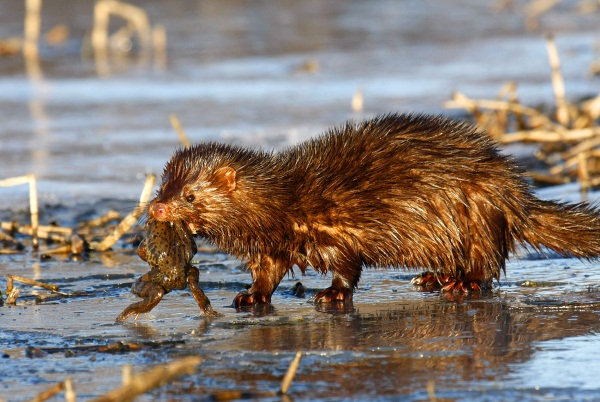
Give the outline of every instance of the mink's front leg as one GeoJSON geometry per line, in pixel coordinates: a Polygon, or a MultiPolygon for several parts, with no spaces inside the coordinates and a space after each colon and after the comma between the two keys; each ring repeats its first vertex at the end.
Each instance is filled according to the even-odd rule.
{"type": "Polygon", "coordinates": [[[339,262],[335,268],[332,268],[332,285],[316,294],[314,298],[314,303],[351,302],[353,297],[353,292],[359,281],[362,270],[362,263],[357,255],[355,258],[349,258],[345,261],[339,262]]]}
{"type": "Polygon", "coordinates": [[[284,259],[278,259],[268,256],[256,256],[248,261],[248,265],[252,276],[253,282],[251,287],[246,291],[241,292],[234,298],[233,305],[236,309],[253,306],[259,304],[270,304],[272,295],[288,270],[292,264],[284,259]]]}

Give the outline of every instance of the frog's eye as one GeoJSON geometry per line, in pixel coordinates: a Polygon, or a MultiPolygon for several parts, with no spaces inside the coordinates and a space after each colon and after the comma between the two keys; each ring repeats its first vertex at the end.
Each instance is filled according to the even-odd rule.
{"type": "Polygon", "coordinates": [[[195,200],[195,196],[192,194],[190,194],[186,196],[186,200],[187,202],[191,203],[195,200]]]}

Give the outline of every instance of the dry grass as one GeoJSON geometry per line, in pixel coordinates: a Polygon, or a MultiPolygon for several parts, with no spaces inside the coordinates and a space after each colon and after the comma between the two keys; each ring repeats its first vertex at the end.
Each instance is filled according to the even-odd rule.
{"type": "MultiPolygon", "coordinates": [[[[50,255],[59,254],[78,256],[88,251],[103,252],[107,251],[128,232],[132,232],[132,228],[139,220],[145,209],[150,196],[156,179],[156,175],[148,175],[138,205],[123,219],[113,210],[104,216],[88,222],[82,222],[78,228],[38,225],[37,194],[34,175],[21,176],[0,181],[0,186],[8,186],[30,183],[31,225],[21,225],[16,222],[0,222],[0,254],[6,254],[25,253],[30,248],[38,253],[42,259],[50,255]],[[39,248],[39,239],[46,241],[47,245],[39,248]],[[94,241],[95,237],[100,240],[94,241]]],[[[59,291],[57,286],[14,275],[7,275],[6,296],[6,304],[15,304],[20,293],[20,289],[13,285],[14,281],[42,288],[65,297],[74,296],[59,291]]],[[[0,306],[4,303],[0,295],[0,306]]],[[[136,233],[131,237],[135,238],[140,233],[136,233]]],[[[48,297],[39,296],[40,300],[48,297]]]]}
{"type": "Polygon", "coordinates": [[[568,102],[565,92],[564,80],[561,72],[559,56],[553,37],[548,37],[547,42],[549,60],[552,70],[551,80],[555,101],[554,110],[547,114],[543,110],[523,105],[518,101],[517,86],[514,82],[506,84],[495,99],[474,100],[460,93],[455,93],[450,101],[445,102],[446,108],[462,108],[472,114],[478,126],[487,132],[501,144],[519,142],[537,145],[536,155],[547,168],[548,172],[529,172],[534,179],[551,183],[563,183],[575,180],[580,183],[582,192],[600,184],[600,128],[598,124],[600,117],[600,94],[590,99],[577,103],[568,102]]]}
{"type": "Polygon", "coordinates": [[[574,9],[580,14],[591,14],[600,11],[600,3],[596,0],[580,0],[576,1],[558,0],[529,0],[520,2],[516,0],[495,0],[494,9],[499,10],[510,8],[514,8],[519,10],[523,14],[525,18],[524,22],[527,29],[532,30],[540,29],[540,19],[546,14],[561,4],[574,9]]]}
{"type": "MultiPolygon", "coordinates": [[[[95,402],[113,402],[132,401],[139,396],[152,390],[163,386],[183,375],[196,374],[196,368],[203,362],[199,356],[189,356],[171,362],[165,365],[158,365],[134,376],[132,366],[123,366],[122,371],[122,386],[94,399],[95,402]]],[[[280,396],[284,399],[299,367],[302,353],[298,351],[290,364],[282,380],[279,391],[263,391],[243,392],[234,390],[205,396],[213,400],[255,399],[280,396]]],[[[77,401],[75,385],[68,377],[63,382],[53,385],[36,396],[33,401],[45,401],[64,391],[66,401],[77,401]]]]}
{"type": "Polygon", "coordinates": [[[38,205],[35,175],[28,175],[19,177],[0,180],[0,187],[30,183],[30,198],[31,224],[22,225],[17,222],[0,222],[0,241],[4,244],[4,248],[0,248],[0,254],[4,254],[25,252],[30,242],[18,240],[16,235],[31,237],[31,245],[34,250],[39,250],[41,254],[80,254],[87,250],[100,251],[107,251],[128,232],[139,220],[142,215],[151,196],[156,179],[156,175],[148,175],[137,206],[127,215],[122,220],[119,213],[110,210],[105,216],[97,218],[89,222],[82,222],[78,228],[72,228],[53,225],[38,225],[38,205]],[[49,247],[39,248],[39,238],[48,241],[49,247]],[[101,236],[100,240],[85,242],[84,238],[92,239],[101,236]],[[111,229],[111,223],[118,220],[120,222],[111,229]]]}

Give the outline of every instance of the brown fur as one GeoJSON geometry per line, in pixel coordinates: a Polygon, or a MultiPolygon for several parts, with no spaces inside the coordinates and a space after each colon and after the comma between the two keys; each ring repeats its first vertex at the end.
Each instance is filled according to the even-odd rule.
{"type": "Polygon", "coordinates": [[[415,115],[387,115],[357,124],[347,124],[316,138],[276,153],[214,143],[200,144],[189,149],[177,151],[165,167],[161,188],[149,208],[150,215],[160,220],[182,220],[200,235],[227,252],[247,260],[253,277],[253,286],[235,300],[238,305],[269,302],[272,294],[287,271],[297,264],[302,271],[309,265],[319,272],[333,272],[333,286],[317,296],[317,301],[349,300],[359,280],[363,266],[396,267],[440,271],[463,281],[472,281],[487,285],[505,269],[505,260],[518,244],[529,245],[539,251],[545,246],[565,256],[592,258],[600,256],[600,218],[597,210],[585,205],[569,205],[540,200],[533,196],[513,161],[501,154],[492,141],[469,126],[439,117],[415,115]]]}

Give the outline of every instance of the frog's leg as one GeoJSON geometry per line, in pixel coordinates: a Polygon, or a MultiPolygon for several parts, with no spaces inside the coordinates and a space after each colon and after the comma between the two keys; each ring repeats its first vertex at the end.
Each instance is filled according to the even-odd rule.
{"type": "Polygon", "coordinates": [[[190,266],[188,274],[186,279],[189,286],[190,290],[200,309],[202,314],[208,316],[218,316],[218,313],[212,309],[210,301],[208,298],[199,286],[199,272],[196,267],[190,266]]]}
{"type": "Polygon", "coordinates": [[[134,283],[132,287],[132,293],[144,299],[141,301],[130,305],[117,317],[116,322],[122,322],[134,314],[136,320],[140,313],[147,313],[153,309],[160,301],[166,292],[161,286],[151,282],[147,282],[148,278],[148,274],[145,274],[134,283]]]}

